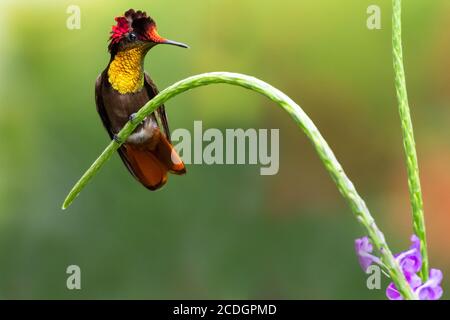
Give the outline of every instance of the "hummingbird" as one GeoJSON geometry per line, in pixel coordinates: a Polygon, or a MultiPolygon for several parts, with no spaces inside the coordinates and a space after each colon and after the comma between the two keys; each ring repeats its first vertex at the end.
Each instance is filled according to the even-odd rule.
{"type": "Polygon", "coordinates": [[[164,105],[159,106],[154,112],[145,118],[125,141],[118,141],[117,134],[127,122],[135,117],[135,113],[150,100],[158,94],[158,89],[148,74],[144,70],[144,60],[150,49],[161,44],[171,45],[185,48],[189,48],[186,44],[166,39],[158,34],[155,21],[143,11],[137,11],[130,9],[121,16],[115,18],[116,23],[112,28],[108,48],[111,58],[105,70],[98,76],[95,86],[95,95],[97,111],[105,128],[111,138],[122,144],[118,152],[127,169],[143,186],[150,190],[156,190],[162,187],[167,181],[168,172],[182,176],[186,171],[184,163],[172,145],[167,117],[164,105]]]}

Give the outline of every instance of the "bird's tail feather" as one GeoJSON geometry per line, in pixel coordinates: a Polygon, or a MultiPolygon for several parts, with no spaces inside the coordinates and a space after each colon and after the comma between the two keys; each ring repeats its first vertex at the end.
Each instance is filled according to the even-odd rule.
{"type": "Polygon", "coordinates": [[[125,164],[134,177],[139,181],[147,188],[151,190],[156,190],[162,187],[167,181],[167,173],[170,172],[179,175],[186,174],[185,165],[174,148],[163,134],[158,134],[151,143],[141,145],[137,145],[129,143],[124,144],[119,150],[122,159],[125,164]]]}

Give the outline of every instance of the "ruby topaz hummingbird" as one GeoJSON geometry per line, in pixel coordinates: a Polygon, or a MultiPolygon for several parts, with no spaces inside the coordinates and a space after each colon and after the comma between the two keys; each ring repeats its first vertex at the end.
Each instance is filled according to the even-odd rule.
{"type": "MultiPolygon", "coordinates": [[[[144,59],[149,50],[158,44],[165,44],[188,48],[185,44],[166,39],[158,35],[155,21],[144,12],[130,9],[123,16],[115,18],[117,24],[113,26],[108,48],[111,56],[108,66],[97,78],[95,91],[97,111],[111,139],[117,139],[116,135],[127,122],[132,119],[135,113],[159,92],[148,74],[144,70],[144,59]]],[[[120,157],[131,174],[148,189],[153,190],[161,188],[167,181],[168,172],[181,175],[186,172],[184,164],[172,145],[165,107],[162,105],[142,122],[122,145],[118,150],[120,157]]]]}

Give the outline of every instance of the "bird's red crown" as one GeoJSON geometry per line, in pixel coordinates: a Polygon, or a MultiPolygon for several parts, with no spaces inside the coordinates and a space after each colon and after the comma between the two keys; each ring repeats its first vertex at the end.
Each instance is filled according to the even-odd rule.
{"type": "Polygon", "coordinates": [[[116,25],[112,26],[111,38],[110,39],[112,43],[117,43],[121,40],[124,35],[128,34],[131,30],[131,28],[128,20],[124,17],[116,17],[115,20],[117,23],[116,25]]]}
{"type": "Polygon", "coordinates": [[[110,40],[112,44],[118,43],[122,39],[131,32],[136,32],[138,36],[144,40],[151,40],[157,42],[164,40],[157,34],[156,29],[156,25],[154,21],[151,17],[147,16],[146,12],[140,10],[136,11],[134,9],[130,9],[125,12],[123,16],[117,17],[115,18],[116,24],[112,28],[110,40]]]}
{"type": "Polygon", "coordinates": [[[189,48],[186,44],[166,39],[162,37],[158,34],[155,21],[143,11],[130,9],[121,16],[115,18],[117,24],[112,27],[110,39],[109,50],[113,55],[123,48],[129,48],[133,46],[133,43],[137,43],[138,46],[146,46],[151,49],[152,45],[161,44],[166,44],[173,45],[185,48],[189,48]]]}

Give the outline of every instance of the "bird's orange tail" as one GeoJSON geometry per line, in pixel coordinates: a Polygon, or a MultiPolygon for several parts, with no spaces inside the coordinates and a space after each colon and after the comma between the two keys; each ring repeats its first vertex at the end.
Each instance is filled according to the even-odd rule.
{"type": "Polygon", "coordinates": [[[127,143],[122,146],[119,150],[121,157],[128,169],[138,181],[139,181],[147,188],[151,190],[156,190],[162,187],[167,181],[167,173],[170,172],[179,175],[186,174],[185,166],[181,158],[166,137],[158,132],[152,139],[150,143],[138,145],[127,143]]]}

